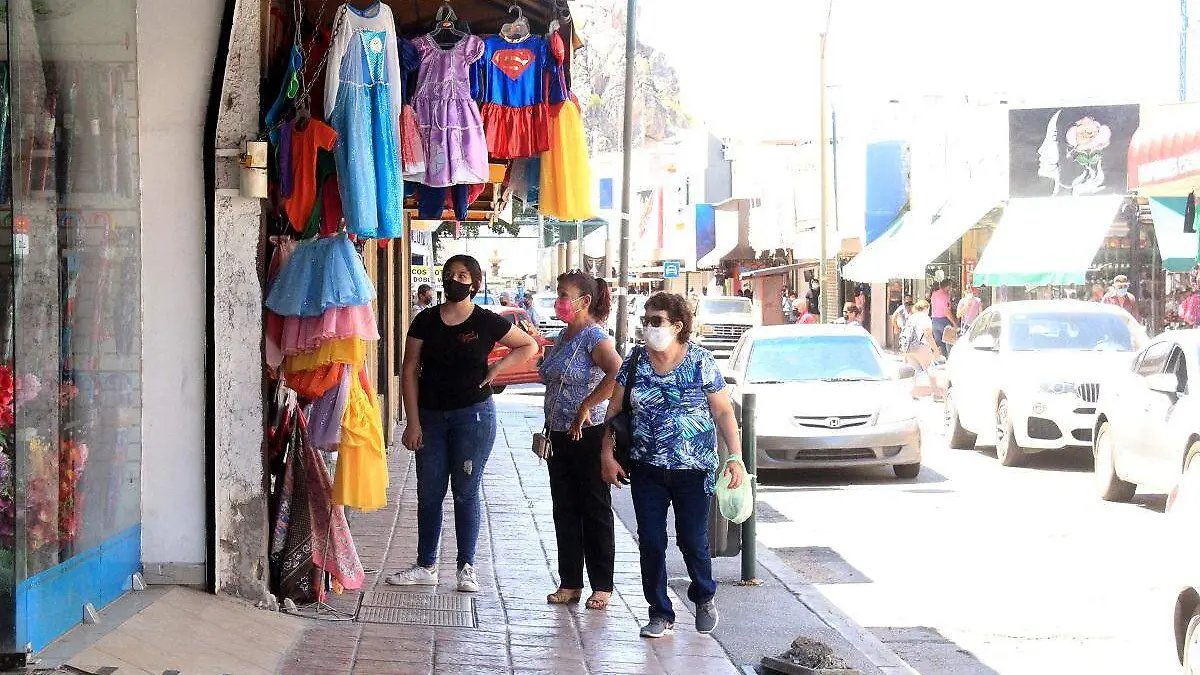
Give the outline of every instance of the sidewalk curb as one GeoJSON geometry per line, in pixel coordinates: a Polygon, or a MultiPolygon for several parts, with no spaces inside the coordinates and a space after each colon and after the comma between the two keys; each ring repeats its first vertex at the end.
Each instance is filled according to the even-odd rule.
{"type": "Polygon", "coordinates": [[[921,675],[874,635],[847,616],[814,586],[806,581],[770,548],[761,545],[757,546],[757,562],[769,571],[790,592],[827,625],[836,632],[880,670],[888,675],[921,675]]]}

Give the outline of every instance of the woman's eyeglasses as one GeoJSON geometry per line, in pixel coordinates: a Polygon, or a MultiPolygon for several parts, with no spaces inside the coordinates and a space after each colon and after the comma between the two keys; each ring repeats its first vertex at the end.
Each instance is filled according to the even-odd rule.
{"type": "Polygon", "coordinates": [[[651,315],[647,316],[643,316],[641,320],[643,327],[660,327],[665,325],[668,326],[672,324],[669,318],[655,315],[651,315]]]}

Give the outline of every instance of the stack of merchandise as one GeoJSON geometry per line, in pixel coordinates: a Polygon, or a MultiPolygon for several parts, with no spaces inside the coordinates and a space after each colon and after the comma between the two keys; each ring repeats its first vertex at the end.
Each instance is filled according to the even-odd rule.
{"type": "Polygon", "coordinates": [[[281,360],[283,381],[303,400],[311,403],[308,409],[310,440],[315,447],[337,452],[337,469],[334,482],[333,503],[371,511],[386,506],[387,469],[379,399],[370,384],[365,365],[368,348],[380,339],[372,303],[375,293],[358,251],[345,233],[278,246],[273,268],[278,268],[265,304],[276,317],[269,317],[268,358],[276,368],[281,360]]]}

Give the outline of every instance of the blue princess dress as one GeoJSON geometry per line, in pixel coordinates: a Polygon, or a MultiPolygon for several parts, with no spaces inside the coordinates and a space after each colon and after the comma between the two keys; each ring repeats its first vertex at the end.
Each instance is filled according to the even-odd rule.
{"type": "Polygon", "coordinates": [[[363,238],[388,240],[402,235],[403,183],[401,160],[402,62],[412,71],[417,63],[416,53],[410,42],[397,40],[392,12],[388,6],[377,2],[368,9],[360,11],[347,4],[339,9],[334,21],[337,30],[332,39],[326,75],[325,104],[326,119],[339,135],[334,149],[344,214],[349,231],[363,238]]]}

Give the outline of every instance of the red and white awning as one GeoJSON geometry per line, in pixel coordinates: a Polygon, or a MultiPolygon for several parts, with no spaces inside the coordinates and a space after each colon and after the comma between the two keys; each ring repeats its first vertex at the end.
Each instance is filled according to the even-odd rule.
{"type": "Polygon", "coordinates": [[[1138,191],[1139,196],[1185,196],[1194,191],[1200,191],[1200,108],[1194,104],[1160,106],[1157,110],[1143,105],[1142,125],[1132,139],[1128,156],[1129,189],[1138,191]]]}

